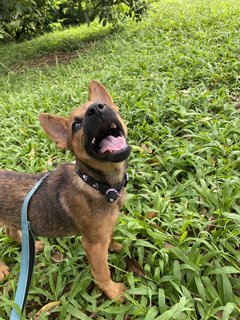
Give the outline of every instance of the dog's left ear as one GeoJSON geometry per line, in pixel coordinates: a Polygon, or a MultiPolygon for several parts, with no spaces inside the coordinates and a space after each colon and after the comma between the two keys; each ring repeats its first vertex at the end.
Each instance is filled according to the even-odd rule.
{"type": "Polygon", "coordinates": [[[102,103],[112,107],[116,110],[114,111],[118,111],[118,107],[115,105],[111,96],[107,90],[102,84],[95,80],[91,80],[89,84],[89,97],[88,95],[89,101],[102,103]]]}
{"type": "Polygon", "coordinates": [[[40,113],[39,118],[41,125],[49,137],[56,143],[59,148],[63,148],[66,149],[67,147],[68,127],[68,119],[61,117],[45,113],[40,113]]]}

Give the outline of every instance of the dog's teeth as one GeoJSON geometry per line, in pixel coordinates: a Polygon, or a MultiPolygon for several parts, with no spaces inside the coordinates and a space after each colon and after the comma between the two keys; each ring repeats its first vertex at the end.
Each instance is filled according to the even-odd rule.
{"type": "Polygon", "coordinates": [[[96,139],[94,137],[91,142],[91,144],[94,144],[96,139]]]}
{"type": "Polygon", "coordinates": [[[113,123],[111,123],[111,128],[112,128],[116,129],[117,127],[117,125],[113,123]]]}

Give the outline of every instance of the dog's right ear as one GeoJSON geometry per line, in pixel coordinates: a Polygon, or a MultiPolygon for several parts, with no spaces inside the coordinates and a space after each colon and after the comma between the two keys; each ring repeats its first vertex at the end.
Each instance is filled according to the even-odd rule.
{"type": "Polygon", "coordinates": [[[41,125],[49,137],[56,143],[59,148],[63,148],[66,149],[67,147],[68,127],[68,119],[61,117],[45,113],[40,113],[39,118],[41,125]]]}

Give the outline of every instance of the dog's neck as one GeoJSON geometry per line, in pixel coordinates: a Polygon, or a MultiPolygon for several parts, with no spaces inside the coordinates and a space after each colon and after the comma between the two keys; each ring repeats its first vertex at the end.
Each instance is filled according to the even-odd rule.
{"type": "Polygon", "coordinates": [[[96,169],[81,161],[77,159],[76,160],[76,169],[90,176],[97,181],[108,184],[111,186],[114,186],[120,184],[123,180],[125,176],[127,167],[127,163],[125,162],[124,166],[116,164],[112,164],[112,165],[108,167],[112,168],[103,172],[103,171],[96,169]]]}

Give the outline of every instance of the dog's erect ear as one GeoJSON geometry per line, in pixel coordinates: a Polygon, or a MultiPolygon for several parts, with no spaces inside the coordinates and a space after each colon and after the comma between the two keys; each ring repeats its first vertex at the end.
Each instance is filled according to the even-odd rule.
{"type": "Polygon", "coordinates": [[[40,113],[39,118],[41,125],[44,129],[48,136],[56,143],[59,148],[63,148],[66,149],[67,147],[68,126],[68,119],[61,117],[45,113],[40,113]]]}
{"type": "Polygon", "coordinates": [[[113,101],[110,95],[104,86],[97,81],[96,80],[92,80],[89,84],[89,101],[97,102],[108,105],[109,106],[113,105],[113,101]]]}

